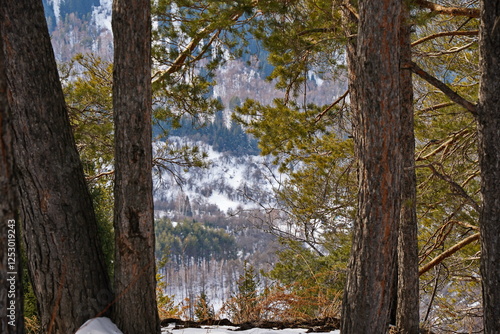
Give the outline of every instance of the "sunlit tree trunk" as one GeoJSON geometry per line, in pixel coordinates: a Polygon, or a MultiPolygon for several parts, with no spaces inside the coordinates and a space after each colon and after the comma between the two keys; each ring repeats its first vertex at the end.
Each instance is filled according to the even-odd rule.
{"type": "Polygon", "coordinates": [[[481,267],[484,315],[484,330],[486,334],[500,333],[500,217],[500,3],[496,0],[481,0],[480,54],[480,65],[481,75],[478,112],[479,156],[481,175],[482,208],[480,214],[481,242],[481,267]]]}
{"type": "Polygon", "coordinates": [[[399,36],[401,9],[401,0],[365,1],[359,1],[359,17],[356,53],[350,61],[354,66],[355,75],[349,78],[354,81],[349,85],[355,88],[355,95],[351,97],[351,103],[355,103],[353,119],[356,156],[358,161],[359,192],[358,197],[358,211],[353,230],[353,242],[347,282],[344,296],[341,329],[342,333],[385,333],[389,324],[394,274],[396,267],[396,256],[401,197],[402,158],[400,143],[401,107],[400,90],[400,45],[399,36]]]}
{"type": "Polygon", "coordinates": [[[117,297],[114,316],[117,325],[125,333],[160,333],[160,327],[156,303],[155,290],[156,286],[155,271],[152,184],[152,131],[151,50],[151,17],[149,0],[115,0],[113,4],[112,23],[114,39],[113,103],[115,127],[115,186],[114,190],[115,200],[114,222],[115,230],[115,289],[117,297]]]}
{"type": "Polygon", "coordinates": [[[112,299],[105,263],[97,232],[97,222],[71,129],[41,0],[1,0],[1,25],[8,80],[9,102],[12,112],[16,174],[20,196],[22,231],[30,276],[39,307],[42,333],[73,333],[84,321],[105,309],[112,299]]]}
{"type": "Polygon", "coordinates": [[[411,46],[410,36],[411,32],[409,7],[406,3],[402,8],[402,16],[400,36],[400,45],[401,67],[400,71],[401,125],[401,144],[403,168],[401,195],[401,213],[398,240],[398,259],[396,317],[396,325],[400,334],[417,334],[419,330],[419,297],[418,250],[416,204],[415,144],[414,127],[413,93],[412,74],[410,69],[411,57],[411,46]]]}

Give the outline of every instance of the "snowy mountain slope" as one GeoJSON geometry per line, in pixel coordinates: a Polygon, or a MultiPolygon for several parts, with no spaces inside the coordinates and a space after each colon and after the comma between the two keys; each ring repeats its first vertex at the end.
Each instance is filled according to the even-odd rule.
{"type": "MultiPolygon", "coordinates": [[[[253,209],[258,207],[260,203],[269,203],[273,201],[273,188],[276,184],[272,174],[278,174],[276,167],[271,165],[269,157],[250,155],[236,156],[214,150],[212,146],[202,142],[190,143],[199,146],[201,150],[208,154],[209,168],[192,168],[186,171],[177,166],[172,167],[183,177],[183,184],[178,184],[175,177],[169,172],[165,171],[154,177],[154,197],[157,204],[157,215],[164,216],[170,213],[161,207],[161,203],[171,203],[188,197],[191,205],[197,208],[201,208],[209,206],[215,206],[222,212],[235,211],[239,209],[253,209]]],[[[171,137],[169,145],[185,145],[189,141],[179,137],[171,137]]]]}

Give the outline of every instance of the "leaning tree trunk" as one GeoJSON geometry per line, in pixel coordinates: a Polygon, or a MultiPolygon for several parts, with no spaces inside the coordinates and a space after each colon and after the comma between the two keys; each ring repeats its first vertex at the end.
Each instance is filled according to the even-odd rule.
{"type": "Polygon", "coordinates": [[[418,263],[418,228],[416,210],[416,188],[414,120],[412,72],[410,68],[411,60],[411,36],[410,15],[408,4],[404,4],[402,8],[402,18],[400,34],[400,41],[401,71],[400,75],[401,113],[401,147],[403,158],[403,173],[401,193],[401,213],[398,240],[398,260],[396,318],[396,325],[400,334],[419,334],[419,286],[418,263]]]}
{"type": "Polygon", "coordinates": [[[0,302],[0,332],[5,334],[24,333],[23,301],[21,279],[22,268],[20,263],[19,238],[19,229],[17,189],[15,185],[13,151],[13,133],[11,121],[12,116],[7,101],[7,82],[1,30],[0,28],[0,192],[1,196],[0,201],[0,302]]]}
{"type": "Polygon", "coordinates": [[[478,112],[479,156],[481,175],[482,208],[480,214],[481,242],[481,266],[484,315],[484,330],[486,334],[500,333],[500,212],[500,63],[500,3],[496,0],[481,0],[480,54],[480,65],[481,75],[478,112]]]}
{"type": "Polygon", "coordinates": [[[385,333],[389,324],[393,287],[393,278],[395,270],[399,216],[400,218],[402,159],[400,145],[400,58],[399,33],[401,9],[401,0],[391,0],[369,1],[359,1],[359,20],[356,55],[353,60],[355,73],[353,84],[356,92],[355,98],[354,131],[355,145],[358,164],[359,191],[358,198],[358,211],[353,230],[353,243],[346,287],[344,296],[341,329],[342,334],[357,333],[385,333]]]}
{"type": "Polygon", "coordinates": [[[13,117],[15,164],[20,195],[22,230],[31,280],[38,303],[43,333],[72,333],[87,319],[102,311],[110,301],[111,294],[103,255],[97,232],[97,224],[90,195],[86,185],[83,170],[73,138],[41,0],[1,0],[1,25],[6,61],[10,104],[13,117]]]}
{"type": "Polygon", "coordinates": [[[115,230],[115,289],[117,296],[114,318],[119,328],[126,333],[160,333],[160,327],[156,304],[155,291],[156,286],[155,271],[152,184],[152,123],[151,119],[152,107],[151,74],[151,37],[150,0],[114,0],[112,23],[114,38],[113,104],[115,127],[115,186],[114,190],[115,200],[114,222],[115,230]]]}

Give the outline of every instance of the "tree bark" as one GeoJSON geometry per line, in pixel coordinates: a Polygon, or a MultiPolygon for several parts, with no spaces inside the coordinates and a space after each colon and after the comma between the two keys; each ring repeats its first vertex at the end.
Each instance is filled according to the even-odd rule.
{"type": "Polygon", "coordinates": [[[411,61],[411,39],[410,12],[407,4],[402,5],[402,18],[400,34],[400,48],[401,64],[400,68],[401,120],[401,144],[403,167],[403,172],[401,194],[401,211],[398,240],[398,261],[396,317],[396,326],[400,334],[419,334],[419,282],[418,265],[419,261],[418,254],[418,227],[416,211],[416,187],[414,118],[412,73],[409,65],[411,61]]]}
{"type": "Polygon", "coordinates": [[[359,192],[358,197],[358,210],[353,231],[353,243],[342,312],[341,333],[386,333],[389,324],[397,248],[398,224],[400,218],[402,159],[400,144],[401,106],[400,93],[400,61],[399,30],[401,18],[401,1],[395,0],[369,1],[359,1],[359,22],[356,54],[353,60],[355,75],[353,84],[355,88],[354,111],[354,133],[356,154],[358,161],[359,192]]]}
{"type": "Polygon", "coordinates": [[[481,260],[482,288],[484,315],[484,330],[485,334],[500,333],[500,218],[500,84],[500,3],[495,0],[481,0],[481,20],[479,44],[480,48],[480,66],[481,74],[479,96],[479,103],[477,116],[479,144],[479,159],[481,175],[481,184],[482,206],[480,213],[481,249],[482,253],[481,260]]]}
{"type": "Polygon", "coordinates": [[[112,24],[114,39],[113,103],[115,127],[115,202],[114,219],[116,248],[115,255],[115,289],[117,296],[114,317],[116,324],[125,333],[160,333],[160,325],[157,310],[155,292],[156,285],[155,274],[153,210],[152,189],[152,123],[151,119],[152,107],[151,74],[151,24],[149,0],[114,0],[113,5],[112,24]]]}
{"type": "Polygon", "coordinates": [[[19,225],[17,190],[15,182],[13,153],[13,134],[10,109],[7,100],[7,81],[1,29],[0,30],[0,192],[2,196],[0,200],[0,332],[8,334],[24,333],[22,282],[22,275],[21,256],[19,246],[20,241],[18,223],[19,225]]]}
{"type": "Polygon", "coordinates": [[[87,319],[94,316],[106,307],[110,301],[111,295],[107,273],[97,232],[97,224],[90,195],[85,182],[83,170],[73,138],[41,1],[19,0],[2,0],[1,5],[1,23],[9,89],[9,101],[12,111],[16,172],[20,195],[22,230],[31,279],[39,307],[43,333],[72,333],[87,319]]]}

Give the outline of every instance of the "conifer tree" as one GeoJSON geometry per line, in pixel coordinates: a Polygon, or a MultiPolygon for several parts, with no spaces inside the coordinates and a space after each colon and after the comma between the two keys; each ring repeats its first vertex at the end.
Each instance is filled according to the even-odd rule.
{"type": "Polygon", "coordinates": [[[154,245],[155,247],[152,189],[152,116],[151,63],[151,5],[149,0],[115,0],[113,4],[112,23],[114,38],[113,101],[113,114],[115,129],[115,184],[114,188],[115,266],[115,289],[117,297],[114,309],[114,319],[120,329],[126,333],[160,333],[160,326],[155,295],[156,291],[154,245]]]}
{"type": "Polygon", "coordinates": [[[480,86],[478,111],[477,115],[479,142],[479,156],[481,175],[481,192],[483,201],[479,220],[481,231],[481,267],[484,316],[484,333],[491,334],[500,332],[500,271],[500,203],[499,199],[500,189],[500,57],[500,9],[498,1],[481,0],[480,57],[481,81],[480,86]]]}
{"type": "Polygon", "coordinates": [[[5,63],[5,58],[3,50],[2,30],[0,28],[0,192],[2,196],[0,203],[0,315],[0,332],[8,334],[21,334],[25,332],[24,328],[23,305],[22,276],[20,245],[19,212],[14,171],[13,132],[11,120],[12,116],[8,105],[7,92],[7,81],[5,63]]]}
{"type": "Polygon", "coordinates": [[[401,21],[401,1],[359,1],[359,20],[355,58],[349,60],[355,68],[351,78],[350,90],[355,90],[354,133],[359,181],[358,210],[353,229],[353,242],[347,282],[344,295],[341,330],[344,334],[355,333],[383,333],[387,331],[390,318],[396,255],[398,223],[400,218],[402,167],[402,159],[400,143],[401,101],[399,90],[400,86],[400,59],[399,32],[401,21]]]}
{"type": "Polygon", "coordinates": [[[83,322],[105,310],[112,300],[112,296],[97,229],[97,225],[91,198],[86,185],[82,167],[71,130],[55,60],[45,19],[42,1],[6,1],[1,2],[1,25],[10,96],[9,102],[12,112],[12,121],[14,132],[14,157],[20,196],[22,232],[31,280],[38,303],[42,331],[46,333],[73,333],[83,322]]]}

